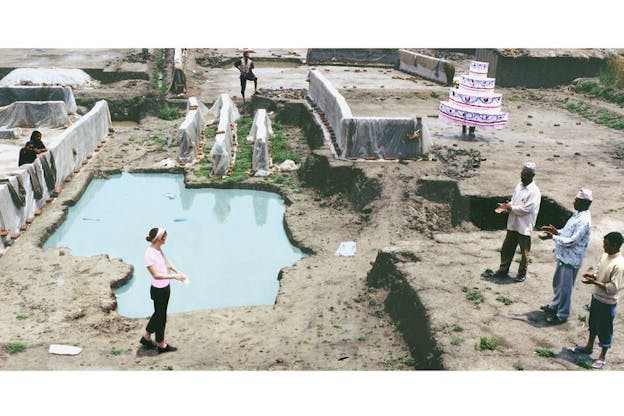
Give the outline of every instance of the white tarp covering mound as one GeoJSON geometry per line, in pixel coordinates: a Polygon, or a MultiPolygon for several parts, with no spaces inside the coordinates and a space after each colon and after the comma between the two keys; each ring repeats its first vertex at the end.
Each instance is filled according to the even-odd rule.
{"type": "MultiPolygon", "coordinates": [[[[58,135],[50,137],[47,143],[48,152],[40,154],[34,163],[19,166],[5,179],[0,181],[0,230],[9,229],[11,235],[19,231],[20,226],[25,223],[28,218],[32,218],[36,209],[40,209],[56,186],[60,186],[68,176],[73,173],[73,169],[79,167],[89,154],[93,152],[98,142],[107,135],[111,124],[110,114],[107,102],[102,100],[96,103],[92,110],[67,129],[58,135]]],[[[2,240],[0,250],[4,250],[6,246],[6,240],[2,240]]]]}
{"type": "Polygon", "coordinates": [[[252,170],[255,172],[260,172],[260,175],[264,175],[265,172],[269,172],[271,163],[269,153],[268,144],[273,132],[270,119],[265,109],[258,109],[254,117],[253,123],[247,140],[253,142],[252,165],[252,170]]]}
{"type": "Polygon", "coordinates": [[[186,118],[178,129],[178,150],[177,161],[182,162],[189,163],[193,162],[198,153],[198,147],[202,132],[205,125],[209,110],[208,108],[195,97],[190,97],[187,102],[186,118]]]}
{"type": "Polygon", "coordinates": [[[221,94],[209,111],[210,114],[214,115],[218,114],[218,128],[214,144],[211,149],[210,156],[212,165],[211,170],[211,176],[226,176],[232,159],[231,149],[236,126],[235,121],[239,118],[239,114],[238,110],[232,101],[228,94],[221,94]]]}
{"type": "Polygon", "coordinates": [[[310,70],[308,75],[309,81],[309,86],[308,95],[312,100],[326,116],[328,122],[335,132],[338,145],[341,149],[344,149],[343,137],[341,129],[341,122],[343,118],[352,118],[352,112],[345,99],[321,73],[315,70],[310,70]]]}
{"type": "Polygon", "coordinates": [[[77,109],[75,98],[71,87],[53,86],[12,86],[8,87],[0,87],[0,107],[8,105],[14,102],[23,101],[61,101],[65,102],[69,114],[75,114],[77,109]]]}
{"type": "Polygon", "coordinates": [[[87,73],[79,69],[71,68],[16,68],[0,80],[0,86],[11,86],[28,85],[43,86],[66,85],[74,87],[95,85],[96,83],[87,73]]]}
{"type": "Polygon", "coordinates": [[[55,128],[66,126],[69,122],[66,104],[62,101],[19,101],[0,108],[0,127],[7,128],[21,127],[26,128],[40,128],[42,127],[55,128]]]}

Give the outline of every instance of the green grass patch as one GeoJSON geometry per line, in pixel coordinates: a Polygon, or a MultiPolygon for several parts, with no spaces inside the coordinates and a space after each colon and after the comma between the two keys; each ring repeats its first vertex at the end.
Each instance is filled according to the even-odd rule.
{"type": "Polygon", "coordinates": [[[24,343],[18,342],[12,342],[14,343],[10,343],[6,344],[5,349],[9,354],[13,354],[25,351],[27,347],[24,343]]]}
{"type": "Polygon", "coordinates": [[[464,287],[463,286],[462,291],[466,293],[466,299],[475,304],[476,305],[480,304],[484,302],[484,296],[479,289],[480,288],[474,287],[472,288],[464,287]]]}
{"type": "Polygon", "coordinates": [[[595,122],[597,124],[603,125],[618,130],[624,130],[624,117],[606,110],[600,109],[596,110],[589,104],[583,100],[580,100],[576,103],[568,103],[566,107],[568,111],[576,113],[591,121],[595,122]]]}
{"type": "Polygon", "coordinates": [[[460,325],[458,324],[456,324],[454,325],[452,330],[455,332],[463,332],[464,328],[460,325]]]}
{"type": "Polygon", "coordinates": [[[111,350],[111,355],[116,356],[118,356],[122,354],[122,350],[116,349],[114,346],[111,350]]]}
{"type": "Polygon", "coordinates": [[[16,319],[20,320],[24,320],[28,318],[28,315],[22,314],[17,314],[16,317],[16,319]]]}
{"type": "Polygon", "coordinates": [[[158,117],[165,120],[173,120],[178,118],[179,116],[178,112],[178,108],[174,106],[173,107],[167,106],[165,106],[160,108],[158,117]]]}
{"type": "Polygon", "coordinates": [[[583,368],[587,369],[591,369],[592,363],[594,363],[590,360],[586,359],[580,359],[576,361],[575,360],[575,364],[583,368]]]}
{"type": "Polygon", "coordinates": [[[579,315],[578,318],[579,321],[585,323],[587,322],[587,316],[585,315],[579,315]]]}
{"type": "Polygon", "coordinates": [[[524,367],[521,364],[517,363],[515,364],[513,365],[515,366],[513,366],[515,370],[520,371],[524,371],[524,367]]]}
{"type": "Polygon", "coordinates": [[[552,350],[544,348],[537,348],[539,349],[535,349],[535,353],[539,356],[548,358],[556,356],[555,355],[555,354],[552,350]]]}
{"type": "Polygon", "coordinates": [[[463,344],[464,340],[463,338],[458,336],[454,336],[451,341],[451,345],[458,346],[462,344],[463,344]]]}
{"type": "Polygon", "coordinates": [[[513,302],[511,299],[504,295],[501,295],[497,297],[496,300],[502,303],[507,306],[513,303],[513,302]]]}
{"type": "Polygon", "coordinates": [[[294,139],[289,136],[284,134],[281,124],[277,123],[273,123],[273,130],[274,134],[271,138],[271,146],[270,153],[273,160],[274,164],[279,164],[288,159],[291,160],[297,164],[300,162],[300,155],[293,151],[289,145],[289,141],[294,139]]]}
{"type": "Polygon", "coordinates": [[[439,98],[439,94],[437,92],[433,91],[432,91],[430,95],[433,98],[439,98]]]}
{"type": "Polygon", "coordinates": [[[491,351],[499,350],[500,348],[496,339],[492,337],[485,337],[485,336],[480,338],[480,341],[478,345],[479,350],[483,351],[484,350],[493,350],[491,351]]]}
{"type": "Polygon", "coordinates": [[[364,341],[366,340],[366,336],[362,335],[358,336],[357,340],[360,341],[364,341]]]}

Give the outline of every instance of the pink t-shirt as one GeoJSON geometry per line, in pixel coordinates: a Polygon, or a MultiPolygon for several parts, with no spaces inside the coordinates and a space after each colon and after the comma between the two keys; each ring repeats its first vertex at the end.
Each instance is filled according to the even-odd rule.
{"type": "MultiPolygon", "coordinates": [[[[144,256],[144,263],[146,267],[151,266],[155,266],[156,271],[161,274],[168,274],[168,269],[165,257],[160,251],[155,249],[150,246],[147,249],[144,256]]],[[[156,279],[152,277],[151,285],[157,288],[164,288],[170,284],[170,279],[156,279]]]]}

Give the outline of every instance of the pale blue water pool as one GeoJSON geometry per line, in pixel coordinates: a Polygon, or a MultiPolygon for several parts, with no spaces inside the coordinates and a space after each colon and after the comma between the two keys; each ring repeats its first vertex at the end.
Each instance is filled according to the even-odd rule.
{"type": "Polygon", "coordinates": [[[94,179],[77,204],[69,209],[67,219],[46,242],[44,247],[69,247],[73,255],[88,256],[107,253],[111,258],[119,258],[134,266],[134,276],[127,284],[116,290],[119,314],[129,317],[145,317],[153,314],[153,304],[149,295],[151,277],[143,263],[143,255],[149,244],[144,238],[152,227],[164,227],[169,234],[163,249],[169,260],[180,270],[189,276],[190,284],[172,281],[168,313],[223,307],[274,304],[278,289],[278,272],[282,268],[293,264],[306,255],[301,250],[290,244],[283,227],[284,203],[277,194],[262,191],[206,189],[186,189],[181,174],[124,174],[111,176],[108,180],[94,179]]]}

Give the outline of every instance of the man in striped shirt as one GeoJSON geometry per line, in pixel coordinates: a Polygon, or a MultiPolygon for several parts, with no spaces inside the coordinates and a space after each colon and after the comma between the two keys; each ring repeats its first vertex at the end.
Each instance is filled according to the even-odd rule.
{"type": "Polygon", "coordinates": [[[592,190],[581,188],[574,199],[574,207],[576,211],[561,230],[557,230],[554,226],[550,225],[541,228],[545,233],[540,239],[552,239],[555,244],[554,253],[557,263],[553,281],[554,298],[550,303],[539,306],[547,315],[546,321],[551,324],[561,324],[567,321],[570,313],[572,291],[578,271],[581,266],[588,245],[591,232],[591,216],[589,209],[592,202],[592,190]]]}

